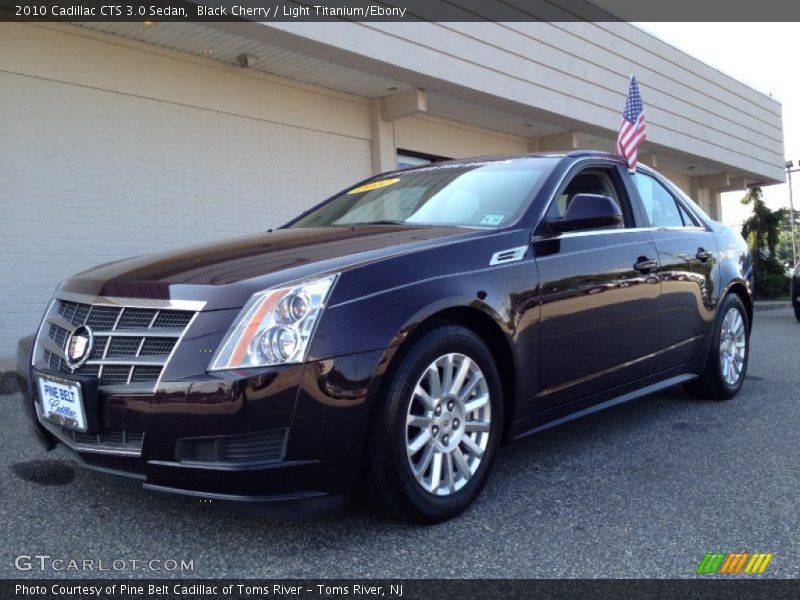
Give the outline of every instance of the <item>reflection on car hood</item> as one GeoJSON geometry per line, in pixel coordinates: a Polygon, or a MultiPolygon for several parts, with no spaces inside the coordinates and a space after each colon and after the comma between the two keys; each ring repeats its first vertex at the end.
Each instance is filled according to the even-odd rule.
{"type": "Polygon", "coordinates": [[[378,260],[392,254],[420,249],[438,244],[444,238],[479,236],[491,232],[453,227],[415,227],[400,225],[360,225],[355,227],[334,227],[286,229],[162,253],[146,255],[99,266],[81,273],[66,282],[63,289],[67,291],[113,297],[170,298],[203,299],[203,292],[195,288],[206,288],[208,295],[218,295],[207,289],[241,284],[253,289],[260,289],[325,271],[345,269],[357,263],[378,260]]]}

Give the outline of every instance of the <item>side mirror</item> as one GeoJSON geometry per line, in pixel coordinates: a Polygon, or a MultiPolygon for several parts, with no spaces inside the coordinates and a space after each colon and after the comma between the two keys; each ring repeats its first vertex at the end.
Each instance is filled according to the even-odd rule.
{"type": "Polygon", "coordinates": [[[623,222],[623,217],[618,205],[614,200],[607,196],[594,194],[577,194],[573,198],[562,218],[547,223],[554,232],[564,232],[604,227],[609,228],[620,227],[623,222]]]}

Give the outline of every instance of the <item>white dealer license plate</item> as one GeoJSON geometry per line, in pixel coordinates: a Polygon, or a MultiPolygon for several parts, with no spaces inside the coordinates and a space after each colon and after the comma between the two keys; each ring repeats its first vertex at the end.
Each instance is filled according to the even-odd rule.
{"type": "Polygon", "coordinates": [[[52,377],[39,376],[38,381],[40,398],[42,403],[43,418],[68,428],[83,432],[87,429],[86,418],[80,383],[71,381],[51,378],[52,377]]]}

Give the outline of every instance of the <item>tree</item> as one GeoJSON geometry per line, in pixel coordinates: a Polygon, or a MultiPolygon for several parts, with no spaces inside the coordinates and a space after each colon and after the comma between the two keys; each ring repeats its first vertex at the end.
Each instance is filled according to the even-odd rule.
{"type": "MultiPolygon", "coordinates": [[[[789,217],[789,211],[786,211],[786,217],[783,221],[776,249],[777,256],[781,263],[785,265],[787,269],[794,270],[792,247],[791,228],[791,221],[789,217]]],[[[795,230],[800,231],[800,211],[795,210],[795,230]]]]}
{"type": "Polygon", "coordinates": [[[757,186],[749,189],[741,201],[742,205],[752,205],[752,214],[743,224],[742,233],[752,253],[756,296],[760,298],[773,298],[788,295],[790,279],[785,272],[785,268],[778,259],[776,248],[778,244],[783,222],[788,216],[787,209],[772,210],[765,205],[761,188],[757,186]]]}

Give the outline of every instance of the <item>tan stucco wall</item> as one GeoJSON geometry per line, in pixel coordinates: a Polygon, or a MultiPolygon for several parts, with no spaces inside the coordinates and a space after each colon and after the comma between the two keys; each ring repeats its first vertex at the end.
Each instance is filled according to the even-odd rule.
{"type": "Polygon", "coordinates": [[[66,25],[42,25],[2,23],[0,37],[0,70],[77,85],[243,116],[363,139],[370,139],[368,102],[362,98],[304,84],[145,44],[66,25]]]}
{"type": "Polygon", "coordinates": [[[673,172],[662,169],[658,169],[660,173],[669,179],[683,191],[688,195],[692,196],[690,177],[673,172]]]}
{"type": "Polygon", "coordinates": [[[349,24],[267,22],[254,24],[249,35],[264,42],[279,37],[299,50],[345,64],[358,64],[421,89],[439,90],[465,101],[515,113],[577,131],[587,131],[611,139],[615,137],[631,74],[637,74],[646,108],[648,127],[646,150],[668,155],[672,150],[694,158],[700,165],[710,160],[737,175],[776,182],[784,180],[781,107],[778,102],[717,71],[628,23],[554,22],[529,22],[405,23],[377,22],[349,24]]]}
{"type": "Polygon", "coordinates": [[[528,151],[528,140],[466,125],[440,118],[426,115],[399,119],[394,122],[395,147],[452,158],[465,158],[484,155],[524,153],[528,151]]]}
{"type": "Polygon", "coordinates": [[[0,358],[14,355],[17,338],[32,333],[57,283],[79,270],[111,260],[263,230],[278,225],[354,181],[370,175],[368,103],[363,99],[252,73],[134,43],[120,43],[69,25],[46,27],[0,23],[0,215],[0,358]]]}
{"type": "MultiPolygon", "coordinates": [[[[68,25],[4,24],[0,24],[0,134],[5,141],[0,147],[0,251],[6,260],[0,262],[0,358],[14,355],[16,339],[32,332],[56,284],[71,274],[101,262],[274,227],[372,171],[370,105],[366,99],[68,25]]],[[[527,151],[526,140],[423,115],[394,121],[398,147],[455,157],[527,151]]]]}

